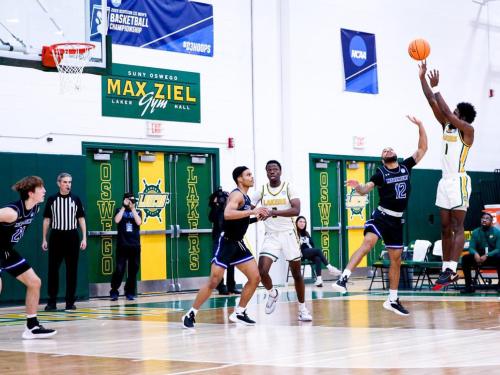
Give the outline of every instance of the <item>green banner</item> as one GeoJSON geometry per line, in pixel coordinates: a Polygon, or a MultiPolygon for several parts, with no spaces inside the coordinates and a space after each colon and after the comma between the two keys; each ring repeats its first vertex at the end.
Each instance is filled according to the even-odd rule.
{"type": "Polygon", "coordinates": [[[113,64],[111,76],[102,76],[102,116],[157,120],[164,121],[172,121],[200,123],[200,74],[197,73],[153,68],[120,64],[113,64]]]}

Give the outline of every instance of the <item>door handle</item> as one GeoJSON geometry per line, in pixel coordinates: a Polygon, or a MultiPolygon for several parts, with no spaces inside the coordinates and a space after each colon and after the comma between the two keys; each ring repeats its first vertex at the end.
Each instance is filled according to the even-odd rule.
{"type": "Polygon", "coordinates": [[[176,226],[176,237],[174,238],[179,238],[181,234],[181,230],[180,225],[176,225],[175,228],[176,226]]]}
{"type": "Polygon", "coordinates": [[[323,226],[319,227],[312,227],[313,231],[322,231],[327,230],[340,231],[341,227],[339,226],[323,226]]]}

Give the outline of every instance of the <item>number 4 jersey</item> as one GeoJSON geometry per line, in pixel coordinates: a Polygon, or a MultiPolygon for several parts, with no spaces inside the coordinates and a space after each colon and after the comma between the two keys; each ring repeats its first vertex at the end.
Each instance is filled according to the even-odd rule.
{"type": "Polygon", "coordinates": [[[16,211],[18,215],[17,221],[10,223],[0,223],[0,250],[6,250],[11,249],[20,241],[24,234],[26,229],[34,219],[39,210],[39,205],[36,205],[29,210],[26,209],[22,200],[18,200],[3,207],[10,208],[16,211]]]}
{"type": "Polygon", "coordinates": [[[376,172],[371,178],[370,181],[378,187],[379,197],[380,198],[379,205],[384,208],[393,211],[402,213],[407,208],[409,196],[411,188],[410,182],[411,172],[412,168],[416,165],[415,161],[412,156],[401,162],[395,169],[389,169],[384,166],[379,167],[376,172]]]}

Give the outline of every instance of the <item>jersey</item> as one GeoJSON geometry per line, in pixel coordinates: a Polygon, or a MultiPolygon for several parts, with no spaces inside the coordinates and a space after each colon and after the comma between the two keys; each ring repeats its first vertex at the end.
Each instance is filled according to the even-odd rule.
{"type": "Polygon", "coordinates": [[[13,248],[22,238],[27,228],[34,219],[39,210],[39,206],[38,204],[34,206],[29,210],[26,209],[23,200],[19,200],[4,206],[15,210],[19,216],[14,223],[0,223],[0,250],[8,250],[13,248]]]}
{"type": "MultiPolygon", "coordinates": [[[[231,240],[238,241],[242,240],[247,230],[250,223],[250,217],[245,217],[240,219],[230,220],[224,220],[223,226],[224,236],[231,240]]],[[[235,189],[231,192],[237,191],[241,192],[244,198],[244,203],[242,207],[238,208],[238,211],[244,211],[251,210],[252,205],[249,196],[243,193],[238,189],[235,189]]]]}
{"type": "MultiPolygon", "coordinates": [[[[299,198],[290,186],[290,184],[286,182],[282,182],[278,187],[272,187],[268,184],[262,186],[260,190],[255,192],[252,197],[252,203],[255,207],[260,200],[262,206],[269,209],[285,210],[291,208],[291,200],[299,198]]],[[[271,217],[264,221],[266,232],[272,232],[293,230],[296,228],[292,217],[283,217],[279,216],[271,217]]]]}
{"type": "Polygon", "coordinates": [[[449,175],[461,173],[465,173],[465,164],[469,152],[470,146],[466,144],[463,140],[459,129],[452,127],[451,124],[447,123],[444,128],[443,133],[442,152],[441,157],[442,171],[443,175],[449,175]]]}
{"type": "Polygon", "coordinates": [[[374,175],[369,179],[378,187],[379,197],[379,205],[384,208],[396,212],[401,213],[407,208],[411,187],[410,183],[411,171],[416,164],[415,160],[411,156],[399,164],[397,168],[393,169],[389,169],[384,166],[379,167],[374,175]]]}

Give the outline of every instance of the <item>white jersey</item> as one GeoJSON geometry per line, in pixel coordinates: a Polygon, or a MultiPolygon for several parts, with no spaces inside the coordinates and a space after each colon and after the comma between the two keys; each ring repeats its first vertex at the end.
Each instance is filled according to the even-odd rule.
{"type": "MultiPolygon", "coordinates": [[[[261,189],[256,191],[252,196],[252,203],[255,207],[260,201],[263,207],[270,209],[285,210],[291,208],[291,200],[299,198],[287,182],[283,182],[277,187],[273,188],[269,184],[263,185],[261,189]]],[[[270,217],[264,221],[266,232],[271,232],[295,230],[295,225],[292,217],[283,217],[279,216],[275,217],[270,217]]]]}
{"type": "Polygon", "coordinates": [[[452,126],[448,122],[444,128],[443,134],[442,151],[442,170],[443,176],[454,175],[461,173],[465,173],[465,164],[469,152],[470,146],[465,143],[462,138],[459,129],[450,127],[452,126]]]}

